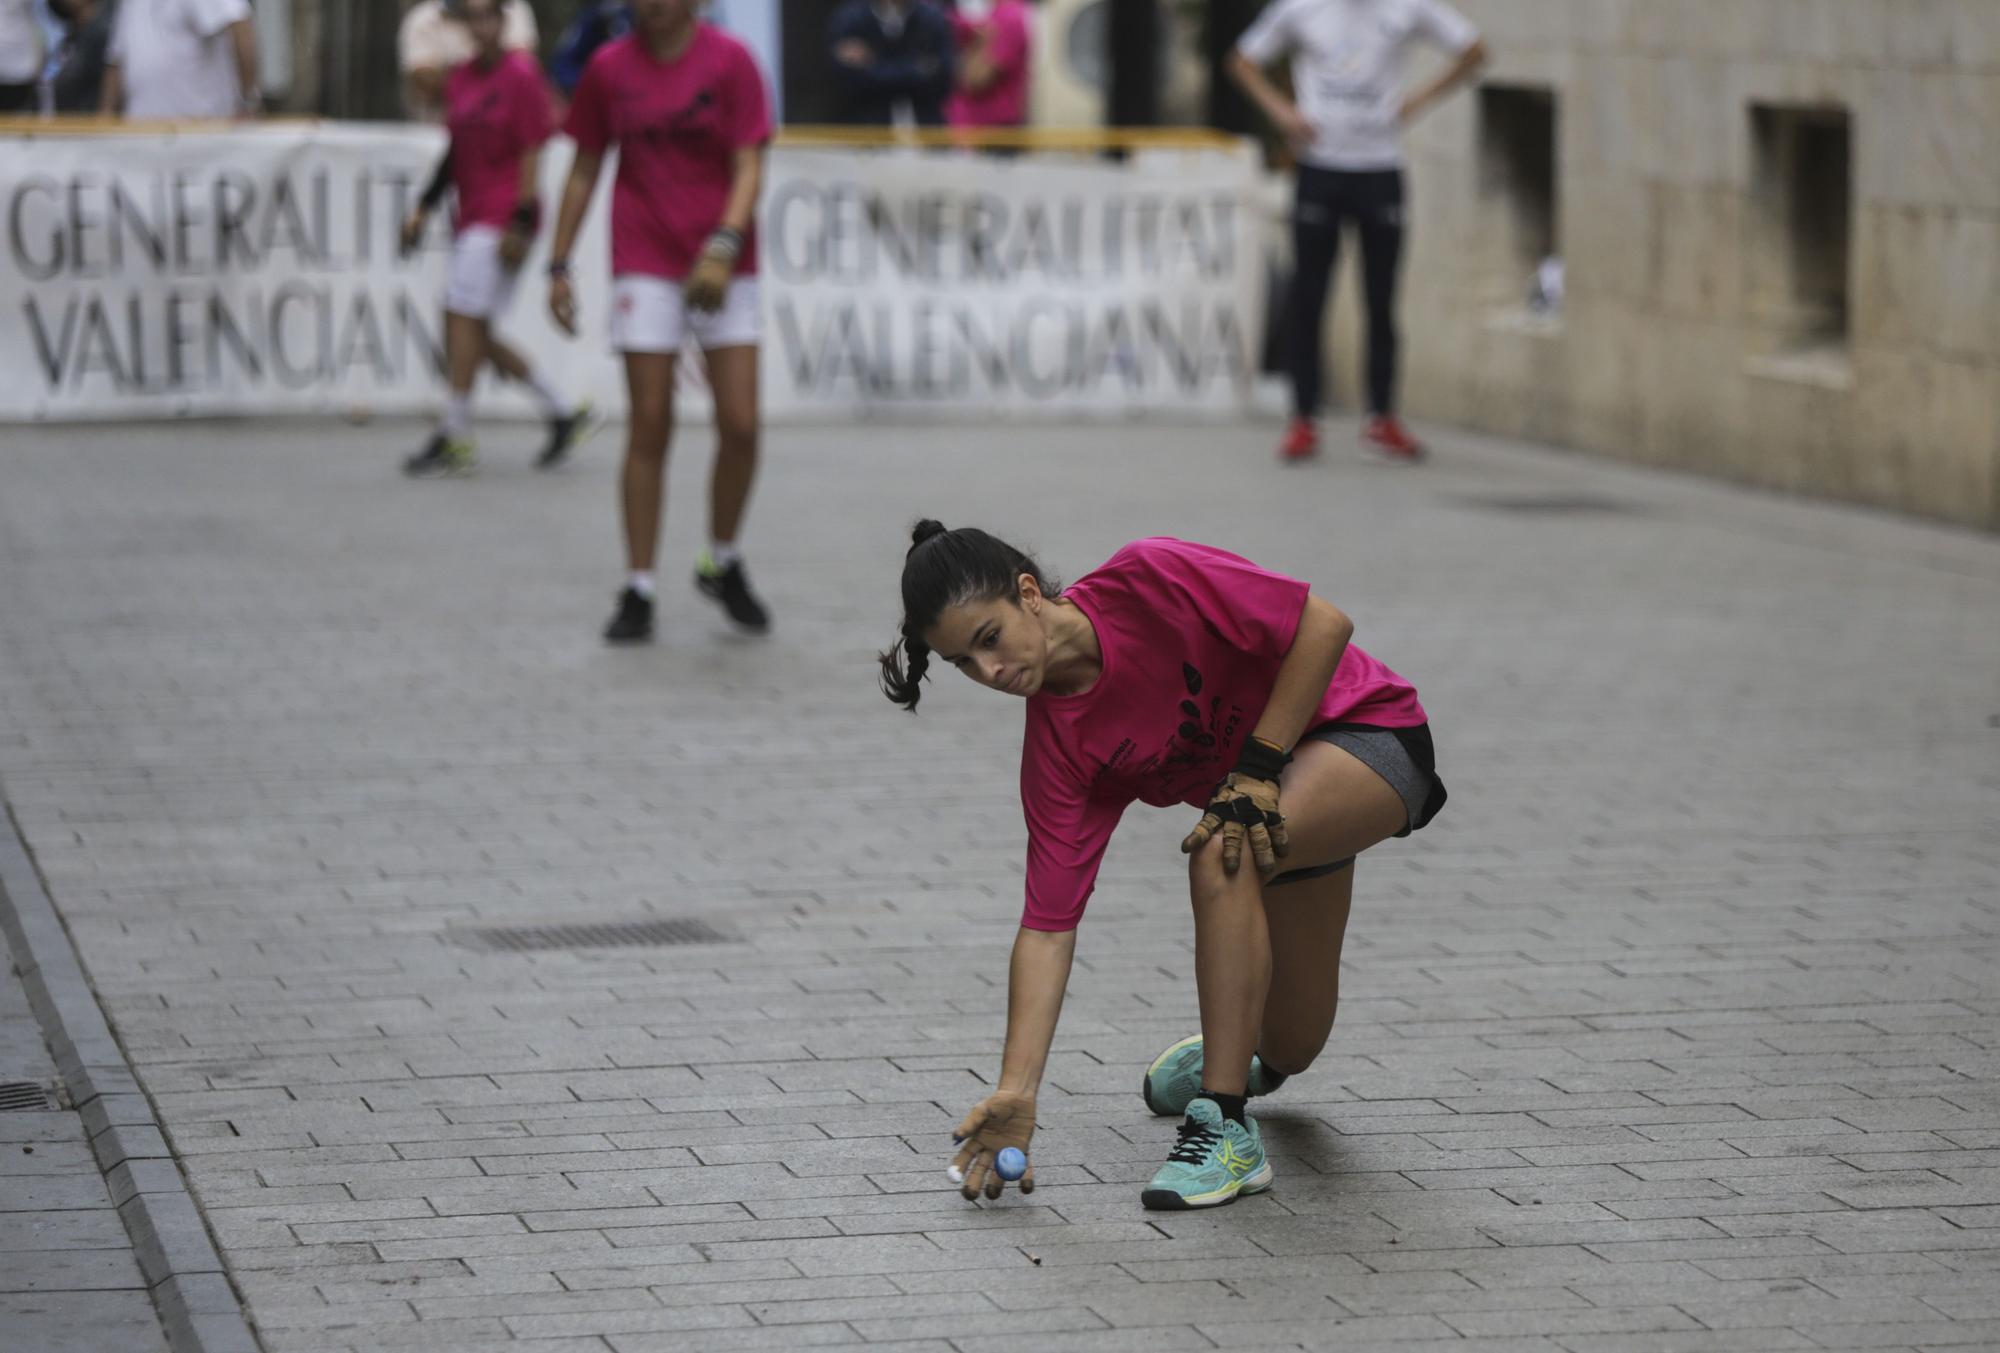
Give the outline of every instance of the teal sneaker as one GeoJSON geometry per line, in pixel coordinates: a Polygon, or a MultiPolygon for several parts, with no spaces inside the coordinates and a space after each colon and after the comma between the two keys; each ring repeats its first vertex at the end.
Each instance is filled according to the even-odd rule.
{"type": "MultiPolygon", "coordinates": [[[[1203,1089],[1203,1037],[1198,1034],[1169,1046],[1149,1065],[1142,1082],[1142,1097],[1151,1112],[1159,1116],[1180,1116],[1203,1089]]],[[[1247,1097],[1256,1097],[1270,1093],[1275,1089],[1260,1059],[1253,1054],[1246,1090],[1247,1097]]]]}
{"type": "Polygon", "coordinates": [[[1198,1097],[1188,1105],[1175,1149],[1142,1194],[1142,1205],[1149,1210],[1187,1210],[1231,1203],[1239,1194],[1254,1194],[1269,1188],[1275,1179],[1262,1147],[1261,1134],[1253,1120],[1246,1125],[1227,1119],[1213,1100],[1198,1097]]]}

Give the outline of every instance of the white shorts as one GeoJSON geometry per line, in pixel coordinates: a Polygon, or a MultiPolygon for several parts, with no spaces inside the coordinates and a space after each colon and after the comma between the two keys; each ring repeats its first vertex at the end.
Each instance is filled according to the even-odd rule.
{"type": "Polygon", "coordinates": [[[627,274],[613,279],[611,338],[613,348],[621,352],[678,353],[689,335],[705,350],[757,344],[761,337],[761,308],[759,284],[757,277],[737,277],[729,283],[721,309],[707,313],[691,313],[686,310],[680,281],[645,275],[627,274]]]}
{"type": "Polygon", "coordinates": [[[507,309],[519,277],[519,269],[508,269],[501,260],[500,251],[503,232],[498,226],[476,225],[465,228],[454,240],[448,263],[444,307],[447,312],[476,319],[494,320],[507,309]]]}

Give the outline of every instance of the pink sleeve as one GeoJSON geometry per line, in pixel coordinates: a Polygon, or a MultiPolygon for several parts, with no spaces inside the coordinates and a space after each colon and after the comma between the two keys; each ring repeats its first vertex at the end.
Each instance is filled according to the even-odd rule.
{"type": "Polygon", "coordinates": [[[1021,925],[1028,929],[1059,932],[1074,930],[1079,923],[1097,877],[1102,857],[1123,813],[1124,804],[1091,799],[1062,774],[1048,770],[1044,762],[1031,753],[1023,756],[1021,786],[1023,807],[1028,829],[1026,865],[1026,900],[1021,925]]]}
{"type": "Polygon", "coordinates": [[[543,80],[539,65],[530,57],[522,56],[519,67],[520,77],[515,130],[524,150],[533,150],[546,142],[554,132],[554,112],[550,92],[543,80]]]}
{"type": "Polygon", "coordinates": [[[772,130],[768,98],[762,73],[746,49],[737,46],[734,59],[730,64],[725,89],[730,144],[735,149],[761,145],[771,140],[772,130]]]}
{"type": "Polygon", "coordinates": [[[601,154],[610,143],[611,135],[608,118],[605,66],[601,54],[588,64],[573,97],[564,129],[582,153],[601,154]]]}
{"type": "Polygon", "coordinates": [[[996,17],[993,36],[987,54],[997,72],[1010,73],[1024,65],[1028,53],[1029,39],[1027,9],[1023,6],[1007,6],[996,17]]]}
{"type": "Polygon", "coordinates": [[[1138,542],[1129,547],[1147,574],[1167,594],[1160,600],[1191,615],[1235,648],[1278,658],[1290,651],[1310,588],[1304,582],[1262,569],[1230,552],[1178,540],[1157,539],[1138,542]]]}

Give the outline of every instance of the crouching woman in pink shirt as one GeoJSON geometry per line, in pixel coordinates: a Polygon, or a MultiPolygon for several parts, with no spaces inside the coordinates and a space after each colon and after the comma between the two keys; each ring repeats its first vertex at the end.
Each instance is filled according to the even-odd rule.
{"type": "Polygon", "coordinates": [[[672,428],[676,357],[689,337],[701,346],[715,403],[718,444],[711,485],[710,547],[698,557],[694,582],[740,629],[760,633],[768,628],[769,614],[750,588],[737,543],[758,459],[758,348],[761,332],[754,219],[772,126],[763,76],[743,43],[699,19],[697,0],[635,0],[632,32],[595,52],[574,94],[566,129],[577,145],[553,238],[549,302],[555,322],[573,334],[577,316],[568,260],[609,148],[620,151],[611,207],[612,345],[623,354],[631,409],[621,491],[629,574],[604,638],[617,644],[651,639],[655,598],[654,565],[664,501],[664,464],[672,428]]]}
{"type": "MultiPolygon", "coordinates": [[[[1020,783],[1028,834],[1025,911],[1011,959],[1007,1031],[998,1088],[962,1120],[952,1173],[967,1198],[1000,1196],[999,1151],[1030,1148],[1039,1088],[1069,977],[1076,931],[1113,829],[1133,801],[1204,810],[1181,847],[1189,856],[1201,1032],[1169,1047],[1147,1068],[1142,1094],[1154,1114],[1183,1116],[1176,1145],[1141,1196],[1147,1209],[1207,1208],[1270,1187],[1274,1178],[1246,1100],[1270,1093],[1314,1061],[1332,1030],[1356,854],[1426,825],[1444,803],[1424,710],[1410,684],[1351,642],[1352,622],[1304,584],[1217,549],[1167,538],[1136,541],[1060,592],[1028,556],[982,531],[918,524],[902,575],[902,636],[881,659],[884,692],[914,711],[930,661],[940,658],[981,684],[1027,701],[1020,783]]],[[[1019,1185],[1033,1190],[1032,1162],[1019,1185]]]]}

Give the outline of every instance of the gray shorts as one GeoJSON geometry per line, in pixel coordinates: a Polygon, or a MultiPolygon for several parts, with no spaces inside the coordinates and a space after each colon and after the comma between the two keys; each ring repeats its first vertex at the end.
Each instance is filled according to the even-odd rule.
{"type": "MultiPolygon", "coordinates": [[[[1437,775],[1428,725],[1395,729],[1356,724],[1329,723],[1310,729],[1300,741],[1324,741],[1345,750],[1373,770],[1398,793],[1406,807],[1406,825],[1397,835],[1403,836],[1428,824],[1447,799],[1445,787],[1437,775]]],[[[1353,856],[1333,863],[1280,873],[1265,883],[1267,888],[1326,876],[1351,866],[1353,856]]]]}

